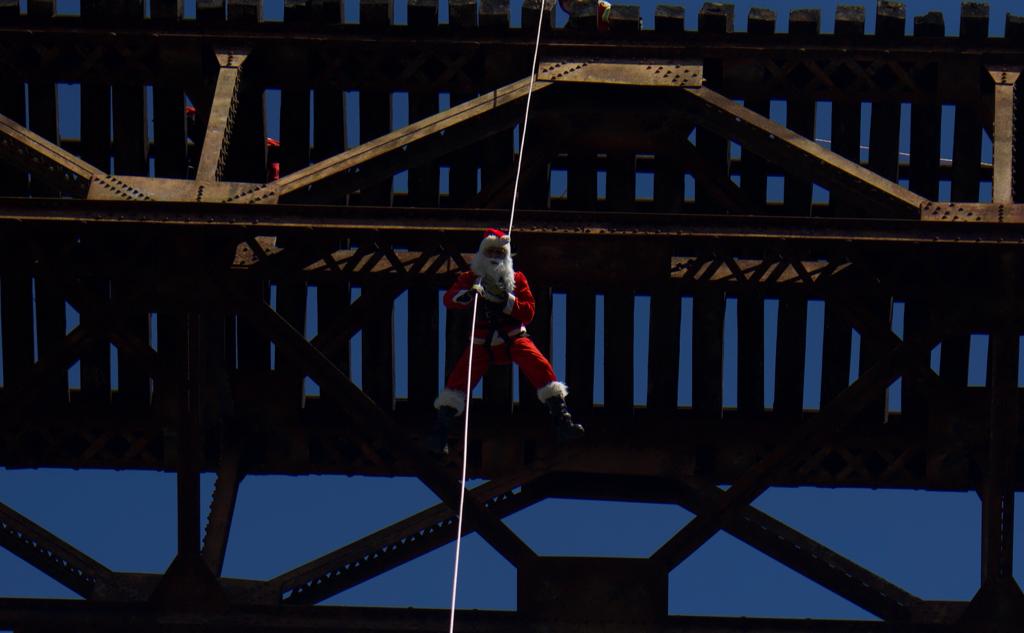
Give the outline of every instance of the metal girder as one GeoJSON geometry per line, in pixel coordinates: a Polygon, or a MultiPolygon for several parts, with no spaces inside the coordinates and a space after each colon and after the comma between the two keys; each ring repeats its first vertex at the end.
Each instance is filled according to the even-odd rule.
{"type": "Polygon", "coordinates": [[[765,158],[799,171],[803,176],[828,188],[843,191],[853,196],[859,196],[895,217],[916,219],[920,216],[922,207],[928,200],[831,151],[825,149],[816,142],[762,116],[709,88],[686,88],[680,92],[682,104],[697,123],[726,138],[731,139],[765,158]]]}
{"type": "Polygon", "coordinates": [[[109,591],[117,585],[113,572],[6,505],[0,503],[0,545],[51,578],[84,598],[91,598],[98,592],[109,591]]]}
{"type": "Polygon", "coordinates": [[[16,386],[8,384],[0,394],[0,419],[8,420],[17,417],[22,410],[29,405],[39,389],[43,388],[54,372],[65,371],[72,366],[84,349],[93,342],[95,335],[79,325],[67,334],[59,346],[50,353],[42,357],[33,365],[30,375],[16,386]]]}
{"type": "Polygon", "coordinates": [[[379,316],[381,310],[391,310],[395,299],[405,290],[399,286],[392,286],[392,291],[375,294],[362,294],[333,320],[325,325],[311,341],[311,344],[321,353],[329,357],[333,355],[350,339],[358,332],[362,330],[366,323],[379,316]]]}
{"type": "MultiPolygon", "coordinates": [[[[456,538],[457,514],[443,502],[267,581],[254,594],[261,595],[272,593],[274,602],[281,601],[287,604],[316,604],[338,593],[445,545],[456,538]]],[[[544,474],[553,461],[548,459],[503,479],[487,482],[467,493],[496,517],[501,519],[543,499],[528,484],[544,474]]]]}
{"type": "MultiPolygon", "coordinates": [[[[930,437],[924,420],[891,415],[881,431],[875,426],[835,434],[796,470],[779,473],[770,484],[785,486],[809,485],[839,488],[876,488],[975,491],[978,483],[968,468],[976,458],[965,437],[930,437]]],[[[687,408],[656,416],[639,408],[634,413],[634,421],[647,429],[646,441],[625,447],[612,440],[590,443],[577,462],[579,472],[599,473],[612,462],[624,476],[657,476],[666,463],[726,485],[741,480],[747,469],[772,450],[777,438],[771,429],[796,425],[801,418],[764,413],[747,418],[730,416],[712,421],[695,417],[687,408]]],[[[42,420],[29,416],[6,417],[0,432],[0,461],[5,467],[164,470],[176,468],[176,458],[166,445],[158,421],[148,414],[132,418],[116,410],[89,411],[73,405],[42,420]],[[53,440],[40,447],[40,435],[53,440]]],[[[416,476],[411,464],[372,461],[345,429],[328,427],[337,416],[318,400],[307,398],[307,411],[280,415],[274,420],[290,429],[286,434],[269,429],[250,429],[238,437],[262,448],[249,454],[249,473],[274,475],[331,474],[374,476],[416,476]]],[[[516,472],[522,464],[519,449],[528,445],[542,455],[554,449],[551,440],[529,415],[518,413],[492,417],[495,428],[479,428],[475,433],[483,454],[482,463],[470,465],[471,478],[498,479],[516,472]]],[[[602,420],[600,408],[573,408],[581,420],[602,420]]],[[[423,422],[422,408],[414,415],[400,412],[397,416],[405,426],[423,422]]],[[[201,462],[202,471],[216,473],[218,464],[211,455],[201,462]]],[[[979,388],[970,393],[972,403],[984,400],[979,388]]],[[[1016,490],[1024,490],[1024,479],[1018,477],[1012,482],[1016,490]]]]}
{"type": "MultiPolygon", "coordinates": [[[[828,434],[833,433],[851,421],[862,406],[899,376],[908,370],[923,374],[929,374],[931,369],[918,367],[913,352],[919,349],[929,349],[941,336],[934,331],[904,340],[898,339],[890,330],[885,338],[891,345],[872,367],[862,372],[859,378],[823,407],[817,415],[811,417],[787,434],[774,450],[749,469],[721,496],[713,507],[695,517],[650,557],[670,570],[695,551],[747,505],[768,488],[773,473],[789,468],[806,452],[822,443],[828,434]]],[[[948,321],[941,327],[943,331],[951,326],[948,321]]]]}
{"type": "Polygon", "coordinates": [[[995,83],[995,91],[993,132],[993,181],[992,200],[996,203],[1013,203],[1013,183],[1015,174],[1013,173],[1014,141],[1015,136],[1014,125],[1015,87],[1021,73],[1021,67],[989,67],[989,74],[995,83]]]}
{"type": "Polygon", "coordinates": [[[185,338],[176,346],[164,346],[161,356],[168,366],[161,387],[173,402],[166,412],[176,432],[175,450],[178,457],[176,467],[177,554],[153,590],[148,600],[163,607],[177,606],[196,609],[225,607],[226,603],[224,590],[202,555],[200,529],[200,465],[203,404],[206,388],[203,379],[205,350],[202,342],[203,318],[198,312],[189,311],[183,318],[175,313],[181,324],[180,334],[185,338]],[[174,379],[166,375],[175,369],[179,375],[174,379]]]}
{"type": "MultiPolygon", "coordinates": [[[[726,532],[841,597],[885,620],[929,619],[923,616],[924,601],[881,578],[821,544],[755,508],[749,507],[741,510],[722,527],[726,532]]],[[[539,485],[547,498],[561,498],[677,504],[696,514],[714,507],[724,492],[716,486],[686,475],[671,477],[639,477],[601,473],[555,472],[542,480],[539,485]]]]}
{"type": "Polygon", "coordinates": [[[732,485],[711,511],[705,512],[695,517],[656,551],[651,558],[669,570],[674,568],[718,532],[730,517],[754,500],[769,487],[773,473],[789,467],[803,454],[819,444],[825,434],[850,421],[867,400],[883,390],[900,375],[907,353],[902,345],[890,350],[872,367],[862,373],[858,379],[822,408],[820,413],[812,417],[787,434],[776,449],[748,470],[748,474],[732,485]]]}
{"type": "MultiPolygon", "coordinates": [[[[343,630],[370,633],[434,633],[447,630],[449,613],[442,609],[401,609],[333,606],[301,607],[242,606],[213,611],[174,609],[157,610],[145,604],[99,603],[67,600],[21,599],[0,599],[0,626],[17,630],[71,630],[93,633],[142,630],[164,632],[227,631],[279,632],[283,630],[314,633],[343,630]]],[[[687,616],[676,615],[649,622],[602,623],[599,630],[608,633],[750,633],[952,633],[961,629],[952,624],[881,622],[861,620],[832,620],[687,616]]],[[[552,621],[540,623],[513,612],[472,610],[458,613],[458,630],[468,633],[591,633],[596,630],[593,622],[552,621]]]]}
{"type": "Polygon", "coordinates": [[[1015,490],[1012,482],[1016,473],[1020,416],[1018,381],[1019,351],[1019,329],[1011,316],[1019,300],[1017,288],[1019,257],[1008,253],[1002,256],[999,300],[998,323],[990,342],[988,379],[991,390],[987,458],[981,489],[982,512],[981,575],[983,584],[1013,579],[1014,519],[1015,490]]]}
{"type": "Polygon", "coordinates": [[[0,113],[0,157],[15,166],[25,170],[62,192],[79,197],[85,197],[94,178],[105,178],[106,173],[84,161],[0,113]]]}
{"type": "MultiPolygon", "coordinates": [[[[56,199],[0,199],[0,224],[32,228],[75,223],[78,231],[113,226],[146,227],[200,231],[207,235],[217,231],[268,234],[308,233],[313,228],[324,236],[333,231],[349,235],[389,233],[398,236],[427,236],[442,232],[456,235],[470,243],[482,227],[507,222],[507,211],[497,210],[282,204],[255,211],[248,205],[197,202],[186,206],[174,203],[56,199]]],[[[1024,218],[1024,204],[1005,205],[958,203],[955,207],[994,220],[969,222],[923,222],[886,219],[806,218],[697,214],[637,213],[516,210],[516,231],[520,236],[601,239],[616,238],[652,240],[695,239],[740,239],[763,240],[780,239],[803,243],[854,242],[885,244],[951,244],[988,246],[1024,244],[1024,228],[1010,222],[994,226],[1001,214],[1005,219],[1024,218]]]]}
{"type": "Polygon", "coordinates": [[[80,314],[93,315],[94,323],[102,324],[103,334],[108,336],[118,349],[132,356],[134,362],[138,363],[151,377],[158,381],[166,377],[167,373],[159,355],[151,346],[148,341],[144,341],[131,334],[131,329],[127,326],[125,313],[122,309],[123,303],[118,301],[108,304],[98,297],[79,280],[61,276],[56,278],[67,301],[80,314]]]}
{"type": "Polygon", "coordinates": [[[753,214],[760,210],[764,205],[751,200],[725,173],[721,173],[710,166],[705,157],[700,154],[695,146],[686,138],[678,138],[675,142],[675,147],[688,168],[692,170],[695,181],[708,188],[711,199],[729,213],[746,214],[753,214]]]}
{"type": "MultiPolygon", "coordinates": [[[[136,176],[98,177],[88,196],[89,200],[106,201],[123,201],[127,200],[202,203],[214,203],[234,200],[261,189],[264,185],[256,183],[192,180],[136,176]]],[[[260,200],[261,204],[274,204],[277,200],[276,195],[260,200]]]]}
{"type": "Polygon", "coordinates": [[[218,469],[202,544],[202,556],[215,576],[221,576],[240,483],[245,474],[241,467],[242,455],[238,443],[222,451],[220,467],[218,469]]]}
{"type": "MultiPolygon", "coordinates": [[[[311,283],[329,279],[342,279],[362,283],[387,283],[406,288],[419,284],[442,285],[455,274],[468,269],[466,263],[472,259],[473,253],[452,254],[442,247],[431,251],[398,250],[380,240],[357,248],[342,249],[310,261],[314,255],[299,247],[279,250],[258,261],[236,259],[235,269],[273,278],[304,278],[311,283]],[[284,254],[297,251],[291,259],[284,254]]],[[[719,284],[742,288],[768,287],[785,288],[798,286],[824,288],[853,264],[842,256],[803,260],[783,253],[759,258],[729,256],[720,250],[713,253],[686,255],[674,255],[664,258],[665,269],[661,272],[679,288],[696,285],[719,284]]],[[[346,316],[349,310],[363,311],[361,296],[337,320],[342,330],[354,334],[364,321],[365,316],[346,316]]],[[[558,279],[542,271],[535,276],[539,279],[558,279]]],[[[562,260],[554,258],[549,260],[556,269],[562,260]]],[[[598,270],[590,281],[601,281],[598,270]]]]}
{"type": "MultiPolygon", "coordinates": [[[[179,63],[172,71],[179,77],[199,76],[204,55],[215,46],[253,46],[268,86],[327,81],[356,86],[390,86],[399,91],[416,82],[433,91],[475,87],[466,69],[489,58],[506,62],[505,73],[527,70],[533,47],[531,34],[524,32],[496,33],[485,29],[435,30],[383,29],[362,25],[286,24],[274,29],[239,24],[228,31],[189,21],[151,25],[122,24],[116,29],[69,19],[61,22],[6,22],[0,30],[0,65],[15,77],[70,81],[109,76],[112,65],[152,80],[166,72],[164,51],[173,50],[179,63]],[[289,64],[293,59],[311,59],[310,64],[289,64]]],[[[827,77],[836,70],[844,70],[865,99],[883,95],[903,100],[925,90],[917,86],[918,66],[970,58],[986,64],[1014,63],[1021,52],[1009,40],[994,38],[971,42],[968,52],[958,38],[905,38],[900,41],[876,37],[808,37],[795,34],[691,33],[682,39],[669,32],[640,31],[627,39],[583,39],[554,28],[544,40],[544,54],[560,57],[588,58],[606,56],[676,60],[713,58],[726,60],[726,83],[750,85],[749,77],[764,76],[758,90],[774,89],[776,94],[802,89],[817,95],[841,95],[851,85],[827,77]],[[900,80],[885,82],[878,78],[894,76],[900,80]]]]}
{"type": "MultiPolygon", "coordinates": [[[[364,143],[356,147],[297,171],[269,184],[255,192],[244,195],[233,201],[248,203],[259,202],[273,196],[284,196],[325,180],[357,169],[362,165],[371,161],[382,161],[397,155],[403,164],[407,164],[416,155],[412,152],[405,154],[408,146],[433,136],[440,137],[462,125],[525,99],[531,88],[531,78],[528,77],[411,124],[403,128],[364,143]]],[[[550,82],[537,81],[533,87],[534,94],[552,85],[550,82]]],[[[459,144],[446,137],[444,145],[444,152],[457,148],[459,144]]],[[[356,183],[365,184],[367,180],[356,177],[356,183]]],[[[462,140],[467,144],[478,138],[474,137],[462,140]]],[[[393,172],[384,169],[388,176],[393,172]]]]}
{"type": "Polygon", "coordinates": [[[216,55],[220,68],[211,106],[201,153],[195,177],[196,181],[216,181],[221,179],[228,152],[238,99],[242,67],[248,55],[248,49],[217,49],[216,55]]]}
{"type": "MultiPolygon", "coordinates": [[[[752,507],[744,507],[723,525],[724,530],[786,566],[884,620],[906,620],[911,618],[915,609],[922,603],[920,599],[766,514],[752,507]]],[[[711,511],[721,503],[721,497],[727,494],[715,486],[690,479],[680,481],[682,505],[695,514],[711,511]]]]}
{"type": "Polygon", "coordinates": [[[645,60],[641,62],[623,62],[601,59],[547,59],[538,63],[537,80],[559,83],[588,83],[639,86],[680,87],[700,87],[703,83],[703,65],[700,61],[658,60],[645,60]]]}
{"type": "MultiPolygon", "coordinates": [[[[275,343],[280,353],[286,354],[311,378],[319,385],[323,393],[344,407],[344,411],[355,430],[366,437],[384,442],[390,452],[395,453],[413,464],[419,479],[450,507],[457,507],[461,485],[452,478],[435,459],[418,449],[384,412],[335,367],[333,363],[264,302],[249,297],[230,286],[225,286],[226,295],[232,303],[245,309],[244,316],[275,343]]],[[[515,566],[535,556],[532,550],[479,502],[470,495],[464,509],[467,522],[505,558],[515,566]]]]}

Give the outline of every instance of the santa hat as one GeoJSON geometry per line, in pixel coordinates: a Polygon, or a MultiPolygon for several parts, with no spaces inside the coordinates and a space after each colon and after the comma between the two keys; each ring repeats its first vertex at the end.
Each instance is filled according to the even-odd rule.
{"type": "Polygon", "coordinates": [[[506,254],[510,254],[510,237],[502,230],[493,228],[489,228],[485,232],[484,236],[478,248],[478,253],[483,253],[486,249],[494,247],[501,248],[506,254]]]}

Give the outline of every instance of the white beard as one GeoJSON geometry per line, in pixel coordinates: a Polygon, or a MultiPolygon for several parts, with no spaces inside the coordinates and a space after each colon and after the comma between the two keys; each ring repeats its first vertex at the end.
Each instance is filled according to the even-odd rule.
{"type": "Polygon", "coordinates": [[[508,293],[514,293],[515,287],[514,275],[515,273],[512,260],[511,255],[507,255],[503,258],[488,258],[479,252],[474,258],[471,264],[471,269],[474,273],[497,283],[508,293]]]}

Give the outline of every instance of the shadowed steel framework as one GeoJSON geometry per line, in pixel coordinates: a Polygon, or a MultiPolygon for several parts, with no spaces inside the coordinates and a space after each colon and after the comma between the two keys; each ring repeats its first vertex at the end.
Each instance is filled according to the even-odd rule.
{"type": "Polygon", "coordinates": [[[0,0],[0,185],[0,315],[4,381],[0,395],[0,466],[176,471],[179,552],[164,575],[109,569],[1,503],[0,544],[87,600],[0,599],[0,626],[20,633],[55,630],[441,631],[444,612],[316,606],[327,598],[453,541],[459,485],[455,468],[422,451],[441,369],[451,368],[469,324],[451,314],[440,337],[438,291],[466,268],[481,229],[506,219],[537,18],[545,21],[516,230],[518,266],[530,272],[539,312],[530,332],[542,350],[550,348],[552,296],[566,296],[566,373],[574,413],[590,430],[585,441],[558,448],[536,401],[515,397],[511,367],[492,368],[469,442],[470,476],[487,480],[466,497],[466,529],[477,533],[518,570],[517,611],[459,614],[465,631],[1012,631],[1024,625],[1024,596],[1011,574],[1014,492],[1020,488],[1018,354],[1024,307],[1017,297],[1024,230],[1018,80],[1024,60],[1024,19],[1005,15],[1005,37],[989,37],[989,7],[965,2],[955,37],[939,12],[909,17],[900,3],[879,1],[873,33],[866,33],[864,7],[839,6],[833,33],[821,34],[819,10],[793,10],[779,35],[772,10],[751,8],[745,33],[733,31],[734,7],[709,3],[688,20],[681,6],[657,6],[654,23],[641,28],[638,7],[615,5],[607,32],[598,32],[594,6],[580,2],[564,28],[535,0],[523,3],[520,29],[511,27],[507,0],[448,0],[448,24],[438,24],[438,0],[408,0],[408,24],[393,24],[392,0],[359,0],[359,24],[344,24],[342,0],[286,0],[283,22],[263,22],[260,0],[200,0],[193,20],[176,1],[83,0],[80,16],[56,16],[54,0],[0,0]],[[750,505],[772,485],[977,491],[981,498],[981,582],[969,603],[917,597],[750,505]],[[239,485],[246,475],[333,473],[417,477],[443,502],[269,580],[226,578],[221,574],[239,485]],[[881,622],[735,619],[667,615],[667,574],[722,529],[879,618],[881,622]],[[647,559],[544,557],[533,551],[501,518],[550,497],[680,504],[695,516],[647,559]],[[804,407],[808,301],[824,302],[820,408],[804,407]],[[723,390],[726,300],[737,302],[736,403],[726,405],[723,390]],[[81,84],[81,138],[59,136],[57,83],[81,84]],[[969,336],[990,336],[986,385],[967,386],[969,336]],[[637,296],[650,301],[648,367],[637,367],[633,346],[637,296]],[[778,300],[775,367],[764,364],[765,300],[778,300]],[[267,145],[265,91],[281,91],[280,142],[267,145]],[[205,529],[200,531],[199,473],[218,474],[205,529]],[[408,304],[407,349],[398,349],[393,304],[405,292],[408,304]],[[353,384],[349,344],[362,334],[361,385],[353,384]],[[393,126],[394,94],[406,95],[409,125],[393,126]],[[407,358],[408,389],[396,393],[396,356],[407,358]],[[680,399],[680,365],[689,362],[690,402],[680,399]],[[939,156],[942,128],[952,129],[952,160],[939,156]],[[814,138],[828,103],[828,144],[814,138]],[[647,394],[633,393],[635,372],[647,373],[647,394]],[[891,328],[895,304],[905,313],[900,337],[891,328]],[[595,338],[604,339],[604,365],[594,366],[595,338]],[[346,148],[346,128],[355,124],[361,143],[346,148]],[[603,401],[595,403],[594,372],[603,374],[603,401]],[[79,362],[81,384],[69,386],[67,369],[79,362]],[[786,104],[785,119],[768,117],[774,100],[786,104]],[[902,378],[899,408],[885,393],[902,378]],[[765,376],[774,376],[771,406],[765,404],[765,376]],[[982,161],[984,139],[992,141],[992,163],[982,161]],[[939,371],[932,370],[931,351],[941,343],[939,371]],[[303,390],[307,376],[320,385],[318,396],[303,390]],[[66,305],[82,316],[70,329],[66,305]]]}

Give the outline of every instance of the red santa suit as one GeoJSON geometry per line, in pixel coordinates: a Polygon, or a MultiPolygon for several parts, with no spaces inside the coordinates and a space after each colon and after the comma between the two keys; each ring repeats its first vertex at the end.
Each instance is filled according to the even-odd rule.
{"type": "MultiPolygon", "coordinates": [[[[478,382],[492,362],[499,365],[516,364],[522,369],[541,401],[546,401],[554,395],[564,399],[568,392],[567,387],[558,381],[551,364],[527,335],[526,327],[534,318],[535,302],[526,277],[522,272],[516,271],[511,275],[513,287],[501,303],[481,298],[478,303],[477,318],[472,348],[467,347],[448,377],[445,388],[435,403],[435,407],[448,406],[459,412],[464,411],[466,394],[478,382]],[[468,375],[469,353],[473,353],[472,376],[468,375]]],[[[444,295],[444,304],[449,310],[464,310],[472,308],[474,294],[484,281],[481,266],[473,266],[477,270],[462,272],[444,295]]],[[[488,245],[486,238],[477,255],[479,261],[488,245]]],[[[508,258],[509,268],[512,260],[508,258]]]]}

